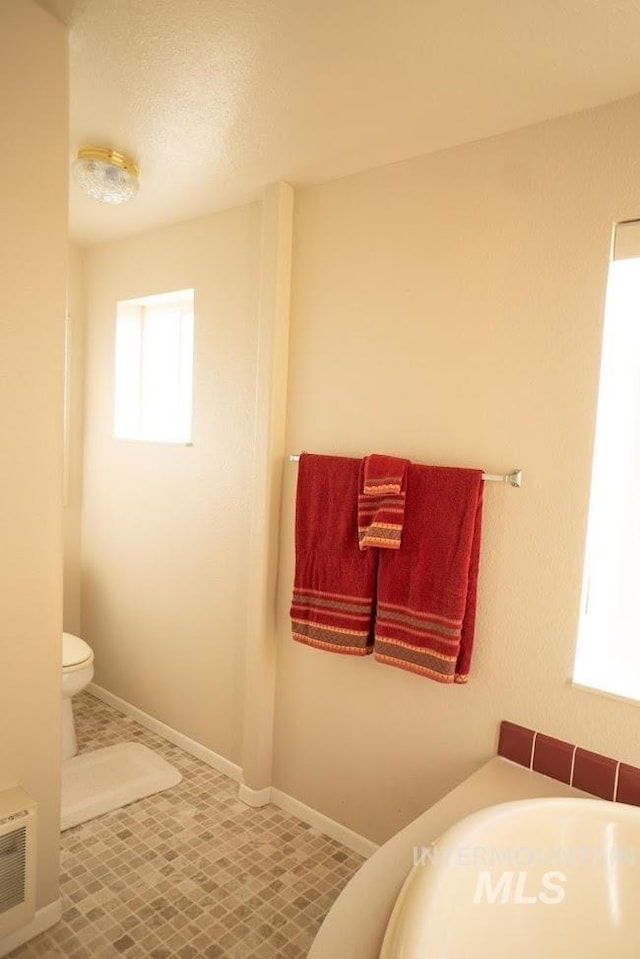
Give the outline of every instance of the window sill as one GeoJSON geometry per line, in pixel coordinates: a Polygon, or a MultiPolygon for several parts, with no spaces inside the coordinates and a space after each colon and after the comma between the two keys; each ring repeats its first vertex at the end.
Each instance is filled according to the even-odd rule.
{"type": "Polygon", "coordinates": [[[192,447],[194,445],[192,441],[171,440],[162,440],[140,439],[128,437],[111,436],[115,442],[139,445],[153,446],[192,447]]]}
{"type": "Polygon", "coordinates": [[[635,698],[608,691],[595,687],[569,680],[570,685],[575,689],[581,691],[601,696],[610,699],[640,707],[640,694],[635,698]]]}

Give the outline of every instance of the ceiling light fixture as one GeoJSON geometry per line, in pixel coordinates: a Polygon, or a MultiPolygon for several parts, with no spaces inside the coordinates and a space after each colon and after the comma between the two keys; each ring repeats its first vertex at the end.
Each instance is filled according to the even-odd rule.
{"type": "Polygon", "coordinates": [[[120,153],[110,149],[97,147],[85,147],[80,149],[72,167],[75,180],[88,195],[104,203],[113,204],[121,204],[133,198],[138,191],[138,169],[131,159],[120,153]]]}

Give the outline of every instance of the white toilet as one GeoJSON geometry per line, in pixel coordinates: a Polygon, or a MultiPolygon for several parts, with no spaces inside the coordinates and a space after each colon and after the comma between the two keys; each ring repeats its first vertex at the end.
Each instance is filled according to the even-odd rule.
{"type": "Polygon", "coordinates": [[[71,698],[85,688],[92,679],[94,674],[93,662],[94,658],[93,652],[89,645],[79,637],[69,633],[63,633],[62,686],[62,759],[69,759],[77,753],[77,745],[71,698]]]}

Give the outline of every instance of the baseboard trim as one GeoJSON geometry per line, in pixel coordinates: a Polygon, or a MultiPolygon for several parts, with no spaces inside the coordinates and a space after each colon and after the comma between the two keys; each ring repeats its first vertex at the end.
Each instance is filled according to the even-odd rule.
{"type": "Polygon", "coordinates": [[[237,782],[241,782],[242,774],[241,767],[200,743],[190,738],[100,686],[91,682],[86,689],[91,695],[122,713],[134,719],[141,725],[192,755],[237,782]]]}
{"type": "Polygon", "coordinates": [[[271,788],[271,802],[283,810],[295,816],[316,829],[366,858],[370,857],[379,849],[378,845],[340,823],[330,818],[286,793],[276,788],[271,788]]]}
{"type": "Polygon", "coordinates": [[[272,787],[267,787],[259,790],[255,790],[241,782],[239,787],[238,798],[247,805],[253,808],[258,808],[269,804],[271,801],[272,787]]]}
{"type": "Polygon", "coordinates": [[[90,683],[85,690],[92,695],[121,713],[131,717],[145,727],[239,783],[238,798],[251,808],[258,808],[271,803],[275,805],[366,858],[377,852],[378,845],[345,826],[278,789],[270,786],[256,791],[242,782],[242,768],[117,696],[95,683],[90,683]]]}
{"type": "Polygon", "coordinates": [[[24,926],[10,934],[0,939],[0,957],[4,957],[12,951],[56,924],[62,917],[62,901],[58,899],[36,911],[34,919],[24,926]]]}

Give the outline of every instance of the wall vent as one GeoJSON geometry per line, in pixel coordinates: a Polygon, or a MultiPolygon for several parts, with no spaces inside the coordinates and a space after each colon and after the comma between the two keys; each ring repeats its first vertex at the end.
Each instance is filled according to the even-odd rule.
{"type": "Polygon", "coordinates": [[[33,919],[35,915],[35,847],[36,803],[20,787],[0,791],[0,939],[33,919]]]}

